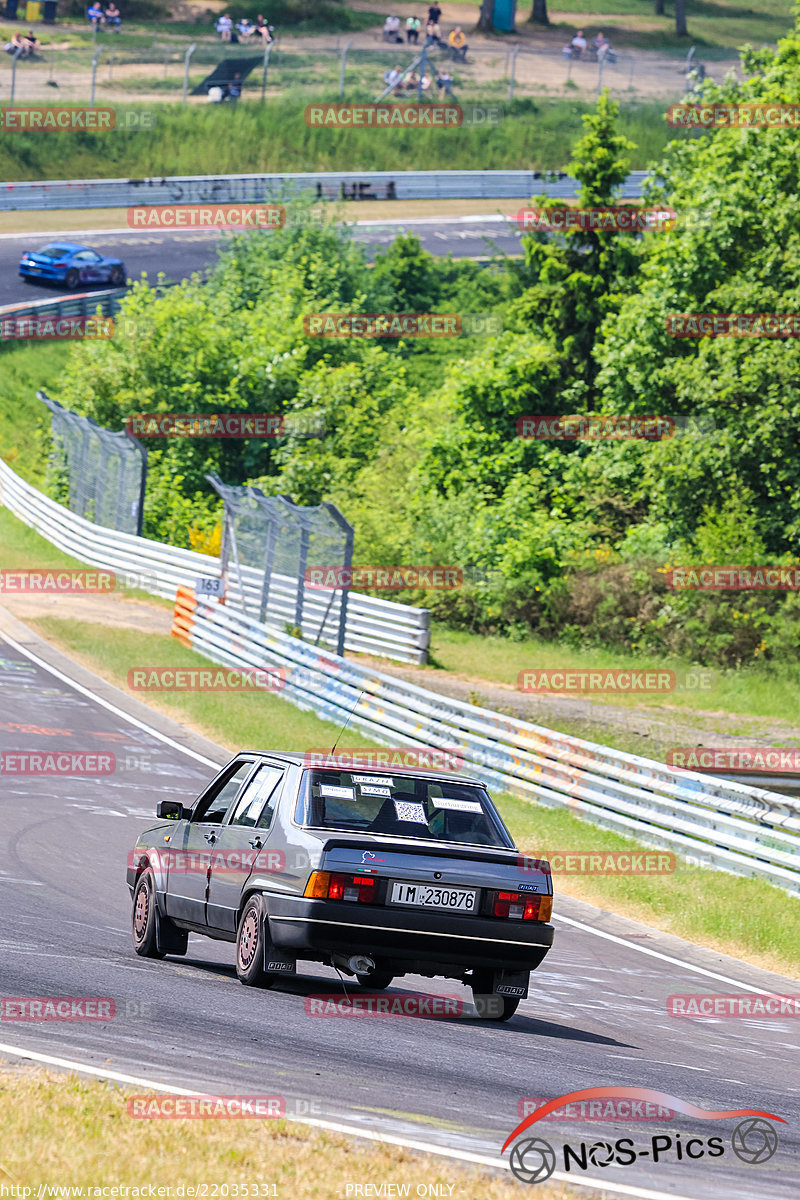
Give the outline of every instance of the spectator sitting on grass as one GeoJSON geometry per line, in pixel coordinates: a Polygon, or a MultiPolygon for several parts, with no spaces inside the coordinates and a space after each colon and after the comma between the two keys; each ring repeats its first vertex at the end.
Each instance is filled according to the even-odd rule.
{"type": "Polygon", "coordinates": [[[406,20],[406,28],[407,42],[410,44],[417,44],[419,33],[421,26],[421,19],[415,16],[409,16],[406,20]]]}
{"type": "Polygon", "coordinates": [[[255,26],[249,21],[247,17],[242,17],[240,21],[235,25],[240,38],[243,42],[249,41],[255,31],[255,26]]]}
{"type": "Polygon", "coordinates": [[[388,15],[385,21],[383,29],[383,36],[384,40],[394,43],[402,42],[402,36],[400,32],[400,18],[395,15],[388,15]]]}
{"type": "Polygon", "coordinates": [[[94,28],[105,25],[105,17],[101,6],[99,0],[95,0],[87,10],[87,18],[94,28]]]}
{"type": "Polygon", "coordinates": [[[227,86],[227,94],[226,98],[232,101],[234,106],[241,96],[242,88],[241,74],[237,72],[227,86]]]}
{"type": "Polygon", "coordinates": [[[464,33],[458,25],[453,29],[449,35],[448,40],[451,56],[454,61],[466,62],[466,54],[468,47],[464,33]]]}
{"type": "Polygon", "coordinates": [[[392,89],[394,94],[399,94],[402,85],[401,80],[402,73],[396,66],[384,73],[384,81],[387,87],[392,89]]]}
{"type": "Polygon", "coordinates": [[[587,48],[587,41],[582,30],[578,30],[578,31],[571,41],[571,45],[574,57],[581,58],[584,52],[587,48]]]}
{"type": "Polygon", "coordinates": [[[443,42],[441,36],[441,32],[438,23],[429,19],[426,25],[426,35],[425,48],[434,45],[443,46],[443,42]]]}
{"type": "Polygon", "coordinates": [[[409,92],[416,92],[419,90],[425,91],[430,90],[431,80],[429,75],[423,74],[421,82],[416,71],[410,74],[405,85],[409,92]]]}
{"type": "Polygon", "coordinates": [[[105,18],[106,24],[116,29],[118,33],[121,29],[121,18],[120,11],[116,6],[112,0],[105,9],[105,18]]]}
{"type": "Polygon", "coordinates": [[[4,47],[7,53],[14,55],[19,51],[19,57],[27,57],[24,41],[21,33],[17,32],[12,37],[10,42],[6,43],[4,47]]]}
{"type": "Polygon", "coordinates": [[[455,99],[452,89],[452,78],[447,71],[443,71],[437,76],[436,83],[437,87],[442,90],[444,95],[455,99]]]}
{"type": "Polygon", "coordinates": [[[231,41],[233,26],[232,18],[226,14],[222,14],[219,18],[216,24],[216,31],[220,36],[221,40],[226,42],[231,41]]]}
{"type": "Polygon", "coordinates": [[[255,31],[262,39],[265,44],[270,44],[273,40],[273,29],[266,21],[262,14],[258,14],[256,24],[255,31]]]}
{"type": "Polygon", "coordinates": [[[27,34],[23,39],[23,52],[21,57],[25,58],[35,56],[36,52],[41,50],[41,44],[37,38],[33,30],[29,30],[27,34]]]}

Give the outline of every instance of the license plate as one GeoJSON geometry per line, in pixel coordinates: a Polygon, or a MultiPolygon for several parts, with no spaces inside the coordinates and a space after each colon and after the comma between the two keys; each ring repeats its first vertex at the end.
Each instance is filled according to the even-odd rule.
{"type": "Polygon", "coordinates": [[[472,889],[406,882],[393,882],[389,903],[410,906],[442,909],[465,912],[475,912],[478,890],[472,889]]]}

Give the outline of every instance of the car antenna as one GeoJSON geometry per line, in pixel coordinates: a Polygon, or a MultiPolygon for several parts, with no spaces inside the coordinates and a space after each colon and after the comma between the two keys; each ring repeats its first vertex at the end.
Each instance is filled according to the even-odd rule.
{"type": "Polygon", "coordinates": [[[332,757],[340,739],[346,729],[357,706],[365,692],[365,689],[362,689],[349,713],[345,722],[338,734],[333,746],[329,753],[329,757],[332,757]]]}

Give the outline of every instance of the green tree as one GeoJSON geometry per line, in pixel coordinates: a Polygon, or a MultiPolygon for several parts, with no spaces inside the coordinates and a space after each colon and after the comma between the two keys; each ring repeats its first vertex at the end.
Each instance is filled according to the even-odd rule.
{"type": "MultiPolygon", "coordinates": [[[[594,382],[597,370],[593,355],[598,330],[606,316],[619,305],[623,293],[633,287],[639,251],[630,234],[606,231],[575,229],[554,237],[539,231],[523,239],[526,266],[521,276],[528,285],[511,312],[523,328],[532,328],[556,345],[563,354],[565,399],[592,409],[596,401],[594,382]]],[[[604,207],[614,203],[618,190],[629,172],[629,154],[634,145],[616,130],[619,107],[604,90],[594,112],[583,116],[584,134],[574,146],[570,171],[580,181],[579,208],[604,207]]],[[[539,198],[540,207],[553,206],[546,198],[539,198]]]]}

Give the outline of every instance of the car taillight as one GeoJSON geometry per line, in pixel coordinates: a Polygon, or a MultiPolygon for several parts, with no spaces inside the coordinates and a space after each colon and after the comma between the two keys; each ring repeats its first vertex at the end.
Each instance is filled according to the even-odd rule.
{"type": "Polygon", "coordinates": [[[524,920],[548,921],[552,914],[552,896],[526,893],[500,891],[495,893],[493,908],[493,915],[502,918],[524,920]]]}
{"type": "Polygon", "coordinates": [[[376,894],[376,881],[373,877],[325,872],[312,872],[304,893],[305,897],[368,903],[373,902],[376,894]]]}

